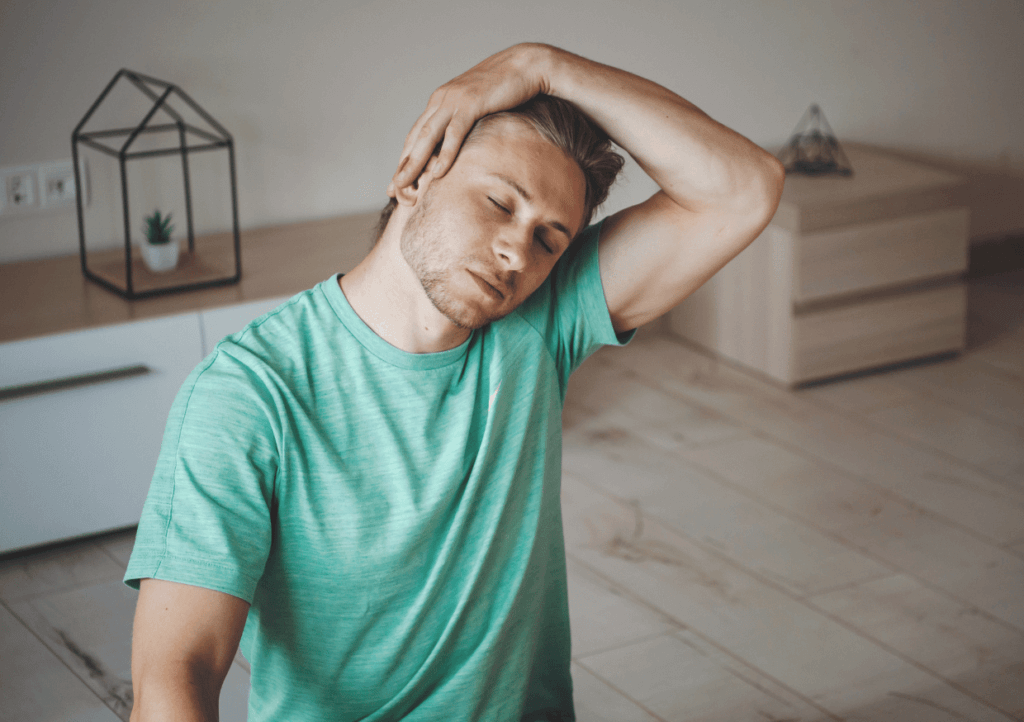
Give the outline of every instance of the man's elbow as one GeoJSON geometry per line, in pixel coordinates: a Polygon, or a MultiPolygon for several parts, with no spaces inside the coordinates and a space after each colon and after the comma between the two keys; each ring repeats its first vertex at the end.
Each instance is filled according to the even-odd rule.
{"type": "Polygon", "coordinates": [[[786,170],[784,164],[774,156],[767,153],[766,162],[769,166],[770,186],[772,190],[773,207],[777,208],[783,191],[786,175],[786,170]]]}
{"type": "Polygon", "coordinates": [[[747,140],[742,151],[730,157],[723,156],[716,165],[709,168],[706,175],[708,184],[708,204],[729,212],[762,209],[772,215],[780,200],[785,179],[785,167],[774,155],[747,140]]]}
{"type": "Polygon", "coordinates": [[[784,186],[786,172],[783,164],[767,151],[761,151],[751,165],[742,191],[735,200],[745,216],[749,218],[751,223],[763,229],[773,218],[780,202],[784,186]]]}
{"type": "Polygon", "coordinates": [[[784,165],[774,156],[766,151],[762,151],[759,159],[759,166],[757,170],[757,176],[759,180],[757,187],[757,202],[769,221],[774,214],[780,202],[784,186],[786,173],[784,165]]]}
{"type": "Polygon", "coordinates": [[[158,669],[153,665],[146,675],[133,676],[133,705],[130,722],[158,722],[174,720],[178,722],[212,722],[218,719],[220,693],[224,677],[201,666],[167,662],[158,669]]]}

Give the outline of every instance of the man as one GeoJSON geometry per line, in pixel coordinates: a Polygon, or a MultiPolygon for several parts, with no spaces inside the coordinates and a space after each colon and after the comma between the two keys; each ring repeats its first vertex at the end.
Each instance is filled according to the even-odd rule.
{"type": "Polygon", "coordinates": [[[771,219],[781,192],[784,172],[772,156],[656,83],[545,45],[523,44],[498,53],[438,89],[406,139],[377,244],[353,272],[328,278],[224,341],[189,377],[175,402],[125,581],[140,589],[133,638],[134,720],[215,719],[221,684],[240,642],[251,667],[250,720],[573,720],[564,548],[559,507],[561,408],[569,375],[597,346],[627,343],[634,329],[671,309],[745,247],[771,219]],[[627,150],[662,189],[647,201],[588,226],[620,165],[608,147],[608,137],[627,150]]]}

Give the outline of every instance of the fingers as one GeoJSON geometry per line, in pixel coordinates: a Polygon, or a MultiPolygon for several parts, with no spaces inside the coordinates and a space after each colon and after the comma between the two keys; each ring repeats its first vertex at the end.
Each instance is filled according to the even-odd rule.
{"type": "Polygon", "coordinates": [[[439,109],[435,112],[421,124],[418,131],[414,129],[410,134],[413,138],[412,144],[403,153],[403,159],[393,179],[396,188],[403,188],[415,182],[426,165],[437,144],[443,137],[451,119],[447,111],[439,109]]]}
{"type": "MultiPolygon", "coordinates": [[[[418,177],[423,168],[423,164],[416,168],[409,167],[409,159],[422,142],[425,134],[429,134],[430,130],[427,124],[434,120],[436,115],[441,108],[447,92],[446,86],[441,86],[431,94],[426,108],[417,119],[412,128],[405,139],[398,167],[392,180],[401,188],[415,181],[418,177]]],[[[439,140],[441,131],[437,130],[437,137],[439,140]]]]}
{"type": "Polygon", "coordinates": [[[445,129],[444,140],[433,174],[435,178],[443,176],[452,165],[460,149],[465,138],[475,121],[469,120],[463,116],[455,115],[445,129]]]}
{"type": "MultiPolygon", "coordinates": [[[[425,123],[430,118],[426,111],[417,121],[406,137],[400,157],[399,163],[393,176],[392,183],[399,181],[399,176],[408,164],[411,152],[420,136],[425,123]]],[[[434,111],[430,111],[431,116],[434,111]]]]}
{"type": "Polygon", "coordinates": [[[427,109],[418,117],[412,128],[407,135],[405,139],[400,157],[399,170],[406,161],[411,150],[415,143],[419,138],[423,127],[433,116],[439,108],[428,105],[427,109]]]}
{"type": "Polygon", "coordinates": [[[472,115],[455,112],[451,114],[447,111],[439,109],[410,132],[399,166],[389,186],[389,195],[392,195],[395,189],[404,187],[414,182],[425,168],[439,141],[443,139],[437,160],[432,169],[432,173],[435,178],[442,177],[450,168],[458,154],[464,140],[476,120],[472,115]]]}

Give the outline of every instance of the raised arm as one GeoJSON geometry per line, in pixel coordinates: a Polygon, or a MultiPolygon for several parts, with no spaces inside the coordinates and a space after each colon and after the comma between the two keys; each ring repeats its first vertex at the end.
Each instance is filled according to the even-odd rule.
{"type": "Polygon", "coordinates": [[[438,142],[444,139],[434,174],[443,176],[476,118],[512,107],[541,92],[573,102],[634,159],[662,189],[648,200],[609,217],[602,229],[600,260],[602,280],[615,330],[624,331],[652,320],[678,304],[749,244],[769,222],[779,202],[784,178],[782,166],[771,154],[714,120],[686,100],[658,84],[625,71],[604,65],[547,45],[523,43],[498,53],[438,89],[408,136],[391,189],[413,183],[438,142]]]}
{"type": "Polygon", "coordinates": [[[199,587],[149,578],[141,580],[133,630],[131,669],[134,699],[131,722],[215,722],[218,718],[220,691],[238,647],[249,608],[248,603],[238,597],[199,587]]]}

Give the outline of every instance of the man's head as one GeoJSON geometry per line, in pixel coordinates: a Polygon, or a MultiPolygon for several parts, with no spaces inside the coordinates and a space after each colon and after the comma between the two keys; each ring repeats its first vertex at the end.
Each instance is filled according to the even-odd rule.
{"type": "Polygon", "coordinates": [[[477,122],[463,143],[456,160],[444,176],[433,178],[431,161],[414,187],[401,189],[381,215],[378,240],[393,220],[399,224],[400,250],[434,306],[453,323],[463,328],[476,328],[505,316],[525,300],[547,277],[559,257],[591,219],[595,210],[604,200],[624,160],[612,150],[608,136],[571,104],[543,94],[512,110],[488,116],[477,122]]]}
{"type": "MultiPolygon", "coordinates": [[[[611,186],[620,172],[624,162],[623,158],[613,150],[610,138],[584,114],[569,102],[547,95],[538,95],[526,103],[507,111],[486,116],[475,123],[463,143],[463,148],[494,131],[502,118],[517,118],[527,122],[546,139],[574,160],[584,174],[587,189],[584,201],[584,215],[580,231],[589,224],[595,211],[606,199],[611,186]]],[[[376,241],[383,233],[398,201],[392,198],[381,213],[376,232],[376,241]]]]}

